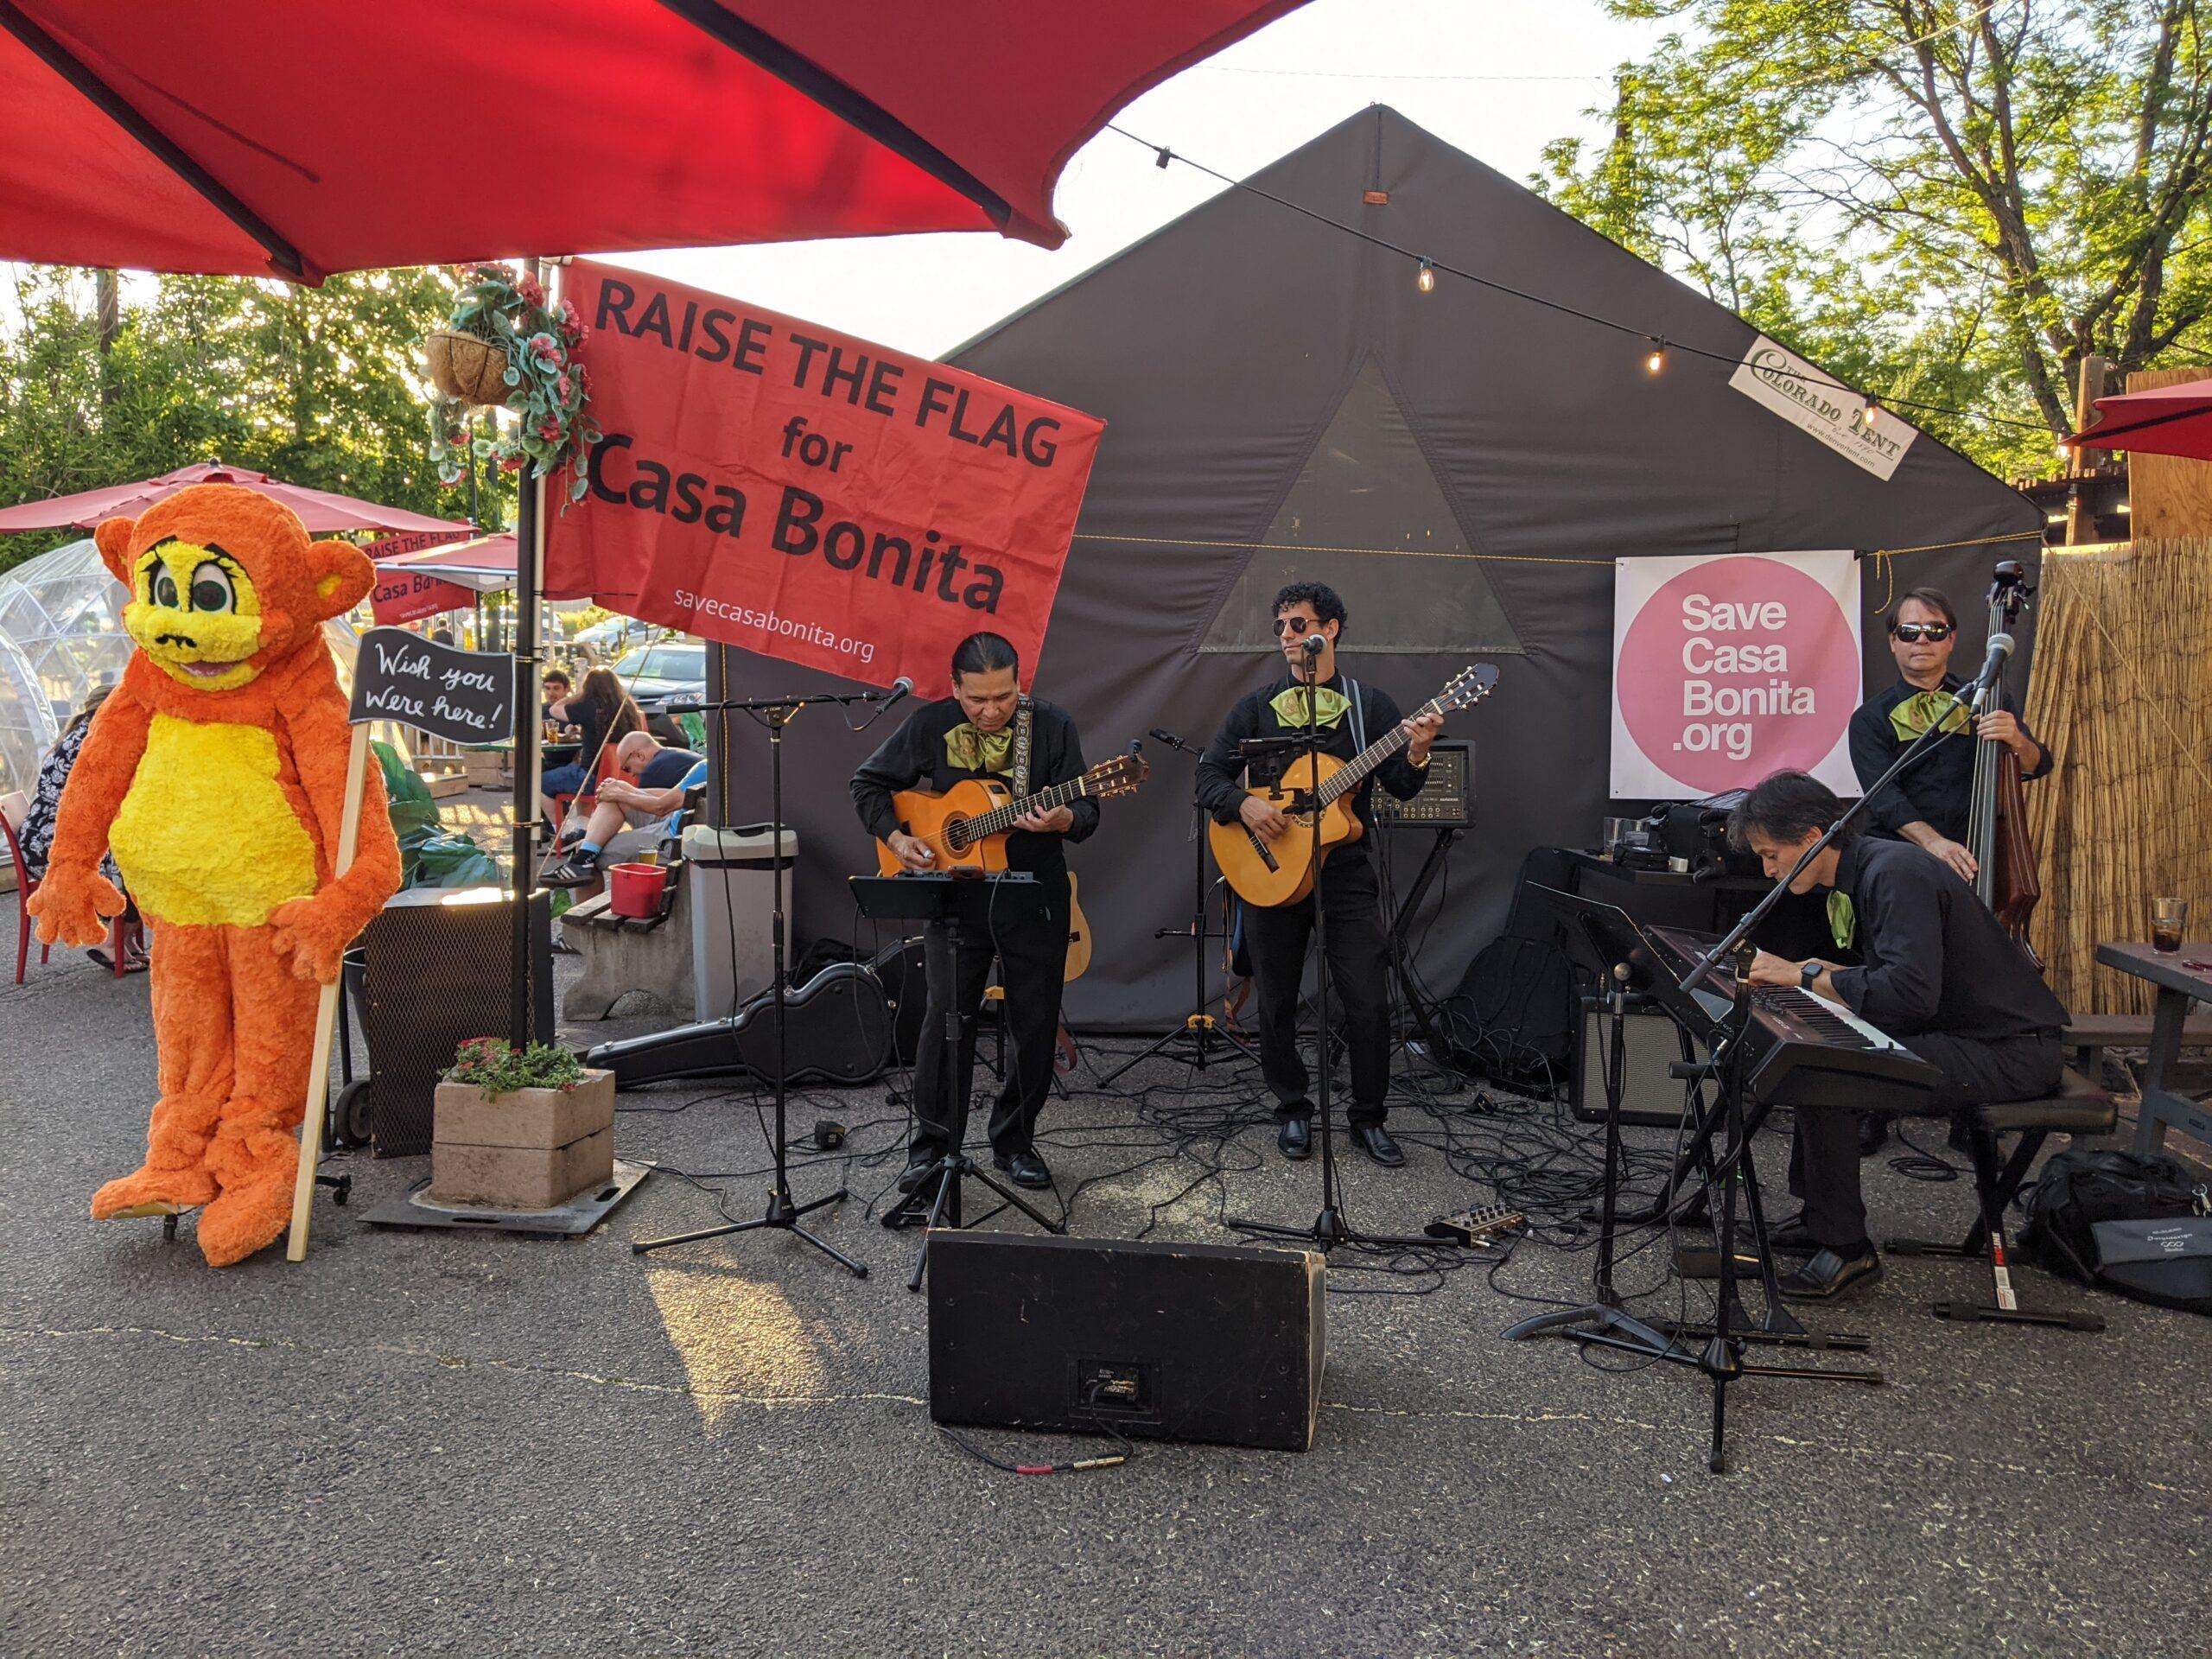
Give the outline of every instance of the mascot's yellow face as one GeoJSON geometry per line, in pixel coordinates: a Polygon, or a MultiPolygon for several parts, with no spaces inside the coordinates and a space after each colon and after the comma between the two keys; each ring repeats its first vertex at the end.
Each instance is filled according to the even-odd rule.
{"type": "Polygon", "coordinates": [[[228,691],[246,685],[310,637],[321,621],[352,608],[373,585],[374,568],[359,550],[340,542],[311,542],[291,511],[252,490],[228,485],[202,485],[181,491],[134,519],[113,519],[99,524],[95,536],[105,563],[132,592],[122,616],[126,629],[144,655],[180,683],[204,691],[228,691]]]}

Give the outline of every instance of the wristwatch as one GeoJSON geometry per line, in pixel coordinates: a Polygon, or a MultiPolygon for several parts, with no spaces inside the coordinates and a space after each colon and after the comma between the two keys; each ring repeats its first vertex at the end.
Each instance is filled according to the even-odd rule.
{"type": "Polygon", "coordinates": [[[1816,960],[1802,963],[1800,967],[1801,987],[1808,992],[1812,990],[1820,975],[1823,970],[1823,964],[1816,960]]]}

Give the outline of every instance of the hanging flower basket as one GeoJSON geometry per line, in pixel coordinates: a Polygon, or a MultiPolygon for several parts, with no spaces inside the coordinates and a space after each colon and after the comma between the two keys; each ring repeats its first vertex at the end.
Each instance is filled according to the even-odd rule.
{"type": "Polygon", "coordinates": [[[425,344],[425,367],[442,393],[430,411],[429,451],[442,481],[450,486],[461,478],[464,459],[470,453],[501,468],[541,477],[565,470],[564,506],[586,493],[590,449],[602,435],[589,411],[587,372],[575,355],[589,332],[569,300],[553,305],[539,283],[495,263],[463,268],[462,283],[446,327],[430,335],[425,344]],[[487,419],[482,431],[470,431],[465,409],[469,404],[504,410],[512,420],[487,419]]]}
{"type": "Polygon", "coordinates": [[[512,389],[505,378],[508,365],[507,353],[496,344],[474,335],[441,330],[429,335],[425,346],[425,366],[429,378],[442,393],[474,406],[505,406],[512,389]]]}

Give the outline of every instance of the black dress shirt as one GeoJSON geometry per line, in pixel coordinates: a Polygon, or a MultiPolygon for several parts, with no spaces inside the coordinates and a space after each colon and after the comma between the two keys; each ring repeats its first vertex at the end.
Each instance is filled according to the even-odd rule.
{"type": "MultiPolygon", "coordinates": [[[[945,698],[919,707],[861,766],[851,780],[851,791],[861,823],[872,836],[885,841],[900,824],[892,798],[893,792],[923,787],[941,794],[961,780],[989,775],[1005,782],[1006,773],[990,774],[953,766],[946,754],[945,734],[968,720],[957,698],[945,698]]],[[[1032,794],[1079,776],[1086,770],[1075,725],[1065,710],[1040,700],[1033,700],[1033,734],[1029,789],[1032,794]]],[[[1040,834],[1018,830],[1009,832],[1007,846],[1008,868],[1046,874],[1065,869],[1062,842],[1086,839],[1097,827],[1100,810],[1096,799],[1087,795],[1067,804],[1075,821],[1066,832],[1040,834]]]]}
{"type": "Polygon", "coordinates": [[[1986,1040],[2064,1028],[2069,1015],[2021,949],[1966,883],[1936,856],[1906,842],[1862,836],[1847,843],[1837,864],[1836,887],[1851,896],[1857,922],[1856,945],[1865,965],[1834,969],[1831,977],[1840,1001],[1885,1033],[1904,1041],[1923,1031],[1986,1040]]]}
{"type": "MultiPolygon", "coordinates": [[[[1932,748],[1869,804],[1866,816],[1872,825],[1886,836],[1899,837],[1906,823],[1926,822],[1948,839],[1962,842],[1967,834],[1976,741],[1970,729],[1935,740],[1932,748]]],[[[1919,690],[1902,680],[1896,686],[1868,700],[1853,713],[1848,726],[1849,752],[1861,789],[1870,789],[1906,747],[1891,722],[1891,712],[1919,690]]],[[[2039,753],[2036,766],[2023,772],[2024,779],[2041,778],[2051,769],[2052,759],[2048,748],[2029,734],[2039,753]]],[[[2000,685],[1999,706],[2018,717],[2018,703],[2000,685]]],[[[1955,675],[1946,675],[1940,689],[1956,693],[1964,683],[1955,675]]]]}

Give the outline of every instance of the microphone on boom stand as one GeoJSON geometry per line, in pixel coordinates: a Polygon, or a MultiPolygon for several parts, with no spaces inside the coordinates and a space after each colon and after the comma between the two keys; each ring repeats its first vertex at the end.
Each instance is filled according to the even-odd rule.
{"type": "Polygon", "coordinates": [[[2013,637],[2010,633],[1998,632],[1988,637],[1985,661],[1974,681],[1962,690],[1961,701],[1978,709],[2003,669],[2005,662],[2015,647],[2013,637]]]}

